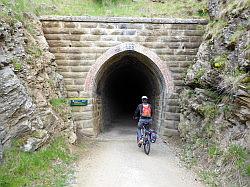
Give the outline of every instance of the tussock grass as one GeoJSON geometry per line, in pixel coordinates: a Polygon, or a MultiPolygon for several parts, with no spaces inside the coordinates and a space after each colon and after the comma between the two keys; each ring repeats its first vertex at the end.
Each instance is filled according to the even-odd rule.
{"type": "Polygon", "coordinates": [[[75,159],[70,153],[63,138],[59,137],[54,140],[50,145],[33,153],[23,152],[20,149],[20,142],[18,142],[8,150],[5,151],[4,157],[4,163],[0,167],[0,186],[5,187],[36,186],[64,186],[68,175],[70,171],[68,165],[75,159]]]}
{"type": "Polygon", "coordinates": [[[133,2],[132,0],[66,0],[68,1],[62,0],[0,0],[4,5],[6,5],[15,11],[19,16],[19,20],[23,16],[19,13],[28,12],[32,12],[38,15],[66,15],[79,16],[83,15],[100,16],[116,16],[151,17],[169,17],[190,18],[207,17],[207,11],[206,6],[207,0],[197,1],[199,0],[167,0],[165,4],[153,2],[149,0],[141,0],[137,2],[133,2]]]}

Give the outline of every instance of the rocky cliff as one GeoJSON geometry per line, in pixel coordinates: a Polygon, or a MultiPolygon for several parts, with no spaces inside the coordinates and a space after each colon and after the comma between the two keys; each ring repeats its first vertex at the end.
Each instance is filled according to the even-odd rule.
{"type": "Polygon", "coordinates": [[[231,184],[238,186],[246,186],[249,173],[249,150],[250,106],[249,87],[250,89],[249,64],[250,53],[249,42],[250,33],[249,16],[249,1],[245,0],[209,0],[208,8],[210,19],[203,42],[200,47],[194,64],[190,67],[186,76],[186,89],[182,91],[180,99],[182,113],[179,128],[180,133],[185,145],[184,157],[191,165],[197,163],[200,169],[201,177],[209,184],[217,186],[227,186],[231,184]]]}
{"type": "Polygon", "coordinates": [[[1,5],[0,28],[0,160],[2,160],[4,148],[10,145],[13,139],[21,138],[23,143],[23,149],[26,151],[34,151],[44,144],[52,137],[60,132],[65,132],[72,142],[76,139],[74,125],[70,117],[70,113],[65,102],[62,102],[63,107],[57,105],[53,107],[53,101],[65,97],[63,81],[63,77],[56,72],[56,65],[54,61],[54,57],[48,50],[48,45],[43,35],[40,23],[37,18],[29,14],[25,14],[22,23],[15,18],[16,14],[7,9],[1,5]]]}

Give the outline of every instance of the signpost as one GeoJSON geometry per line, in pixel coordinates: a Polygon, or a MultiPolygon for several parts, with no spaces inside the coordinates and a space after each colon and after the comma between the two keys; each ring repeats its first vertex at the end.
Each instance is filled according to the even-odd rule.
{"type": "Polygon", "coordinates": [[[69,100],[70,106],[87,106],[88,104],[88,100],[83,98],[72,98],[70,99],[69,100]]]}

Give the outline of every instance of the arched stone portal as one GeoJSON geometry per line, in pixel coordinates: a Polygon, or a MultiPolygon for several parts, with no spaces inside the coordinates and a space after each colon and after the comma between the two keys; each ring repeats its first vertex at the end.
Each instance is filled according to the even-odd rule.
{"type": "Polygon", "coordinates": [[[132,43],[123,43],[111,48],[98,58],[95,64],[91,68],[86,78],[84,87],[86,92],[90,94],[93,99],[93,108],[94,130],[96,134],[98,134],[109,127],[116,119],[123,118],[131,118],[136,107],[139,102],[142,95],[146,95],[149,97],[154,109],[154,116],[155,126],[157,129],[160,127],[165,104],[165,96],[174,92],[174,86],[171,74],[166,64],[152,51],[138,44],[132,43]]]}
{"type": "MultiPolygon", "coordinates": [[[[145,93],[156,100],[152,101],[156,108],[156,112],[158,117],[156,121],[160,134],[166,136],[178,134],[178,126],[180,119],[179,96],[178,92],[184,88],[184,80],[183,76],[195,57],[199,48],[207,21],[198,19],[138,18],[112,17],[68,16],[46,16],[39,18],[42,22],[44,34],[49,45],[49,50],[54,54],[59,73],[63,76],[68,98],[86,98],[90,103],[86,106],[72,106],[72,118],[79,133],[88,136],[97,135],[104,126],[104,122],[108,123],[112,116],[108,117],[102,112],[106,110],[108,96],[102,93],[113,93],[112,97],[114,97],[117,90],[121,90],[123,87],[114,90],[113,87],[117,87],[123,79],[119,77],[128,77],[130,84],[140,80],[146,82],[147,86],[142,86],[141,93],[129,96],[133,98],[145,93]],[[107,118],[103,120],[103,115],[107,118]],[[148,90],[154,90],[152,93],[148,90]],[[126,76],[129,72],[130,76],[126,76]]],[[[129,102],[133,103],[137,102],[130,99],[129,102]]],[[[129,108],[133,108],[132,104],[129,108]]]]}

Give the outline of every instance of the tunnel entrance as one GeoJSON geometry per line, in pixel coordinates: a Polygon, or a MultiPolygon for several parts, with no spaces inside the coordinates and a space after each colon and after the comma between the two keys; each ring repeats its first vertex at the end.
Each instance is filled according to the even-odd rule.
{"type": "Polygon", "coordinates": [[[129,43],[122,43],[109,49],[99,57],[89,71],[85,80],[84,89],[85,93],[91,98],[92,110],[92,117],[93,131],[96,135],[111,129],[115,126],[119,126],[125,131],[126,127],[131,126],[136,127],[135,122],[131,120],[136,107],[141,101],[141,96],[146,94],[149,98],[149,102],[153,105],[153,120],[154,128],[160,133],[164,131],[165,126],[161,124],[165,123],[164,118],[165,113],[168,106],[167,101],[168,99],[174,91],[174,85],[171,73],[166,63],[159,58],[155,52],[139,44],[127,42],[129,43]]]}
{"type": "Polygon", "coordinates": [[[160,99],[163,88],[162,81],[162,77],[160,73],[155,71],[154,63],[150,59],[143,55],[139,53],[132,51],[127,51],[118,54],[109,59],[101,70],[97,79],[97,91],[96,89],[97,98],[99,98],[101,106],[101,113],[100,132],[108,131],[118,125],[121,126],[135,126],[136,122],[131,120],[137,105],[141,103],[141,97],[144,95],[148,96],[150,104],[153,106],[154,111],[154,120],[156,124],[160,114],[160,99]]]}

